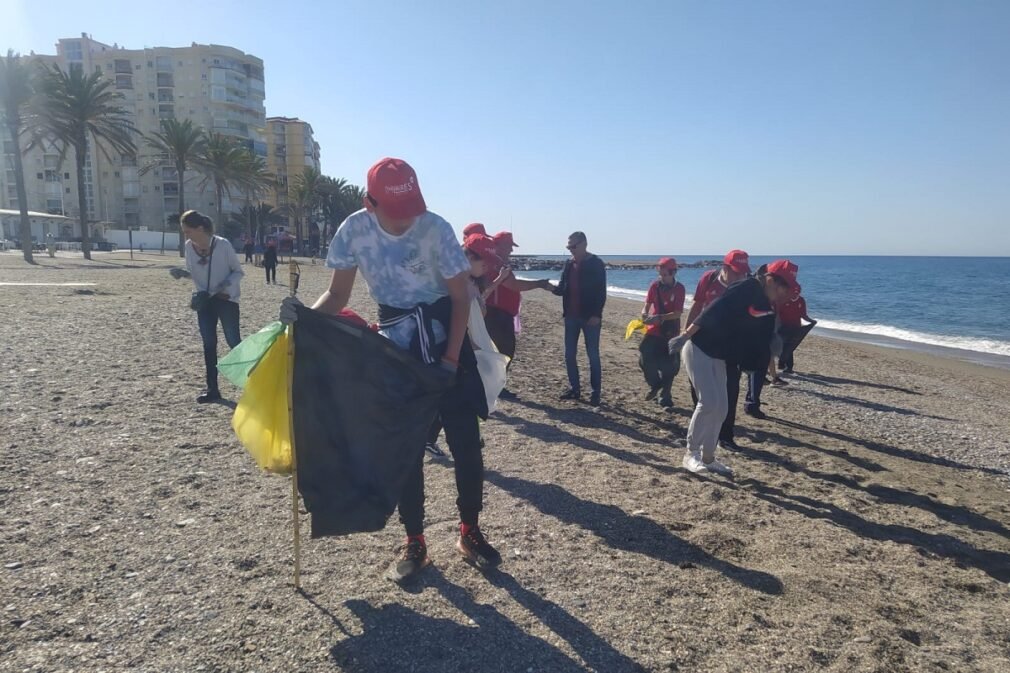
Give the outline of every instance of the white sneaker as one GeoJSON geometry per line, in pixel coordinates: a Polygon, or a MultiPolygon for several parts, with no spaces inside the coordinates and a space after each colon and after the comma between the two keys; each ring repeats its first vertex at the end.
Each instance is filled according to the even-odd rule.
{"type": "Polygon", "coordinates": [[[693,473],[697,473],[706,471],[706,467],[701,460],[699,454],[691,452],[687,452],[684,456],[682,464],[684,468],[693,473]]]}
{"type": "Polygon", "coordinates": [[[717,459],[713,459],[710,463],[703,463],[704,469],[725,476],[733,476],[733,470],[728,466],[721,462],[717,459]]]}

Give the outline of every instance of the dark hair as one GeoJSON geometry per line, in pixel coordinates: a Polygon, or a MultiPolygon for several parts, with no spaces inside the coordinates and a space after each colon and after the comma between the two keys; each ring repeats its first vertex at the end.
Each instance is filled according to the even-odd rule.
{"type": "Polygon", "coordinates": [[[182,225],[191,228],[198,228],[202,229],[209,234],[213,234],[214,229],[212,220],[208,217],[195,210],[188,210],[181,216],[180,221],[182,225]]]}
{"type": "Polygon", "coordinates": [[[774,274],[765,274],[766,281],[771,280],[777,285],[783,288],[788,289],[790,286],[786,280],[781,277],[774,274]]]}
{"type": "Polygon", "coordinates": [[[569,239],[574,239],[579,242],[587,242],[587,237],[585,233],[581,231],[577,231],[572,233],[569,237],[569,239]]]}

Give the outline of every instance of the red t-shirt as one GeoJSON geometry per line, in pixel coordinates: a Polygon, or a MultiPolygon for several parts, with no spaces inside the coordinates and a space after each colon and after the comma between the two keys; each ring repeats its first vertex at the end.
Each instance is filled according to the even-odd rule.
{"type": "MultiPolygon", "coordinates": [[[[520,302],[521,298],[520,293],[503,285],[499,285],[487,298],[486,305],[503,311],[513,316],[518,315],[520,308],[520,302]]],[[[500,273],[502,268],[501,264],[490,265],[484,277],[489,283],[496,279],[500,273]]]]}
{"type": "Polygon", "coordinates": [[[581,305],[579,267],[579,262],[573,262],[570,269],[568,280],[568,294],[569,304],[568,315],[575,317],[581,316],[581,305]]]}
{"type": "MultiPolygon", "coordinates": [[[[648,291],[646,301],[650,306],[649,315],[657,315],[662,313],[683,312],[685,300],[685,287],[678,281],[672,286],[663,285],[659,280],[653,282],[648,291]]],[[[650,325],[647,329],[647,335],[662,336],[664,325],[668,328],[668,336],[677,336],[680,332],[680,320],[650,325]]]]}
{"type": "Polygon", "coordinates": [[[702,310],[724,294],[727,286],[723,284],[719,278],[719,269],[712,269],[704,273],[700,279],[693,300],[695,304],[699,304],[702,310]]]}
{"type": "Polygon", "coordinates": [[[805,301],[802,296],[797,296],[796,298],[777,304],[775,309],[780,321],[781,325],[787,327],[801,327],[801,319],[806,313],[807,309],[805,301]]]}

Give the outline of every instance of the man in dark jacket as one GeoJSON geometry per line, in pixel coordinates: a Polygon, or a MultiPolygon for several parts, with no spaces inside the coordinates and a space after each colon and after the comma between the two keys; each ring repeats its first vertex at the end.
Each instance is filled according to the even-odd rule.
{"type": "Polygon", "coordinates": [[[606,269],[603,260],[587,251],[587,236],[582,232],[575,232],[569,237],[567,247],[572,256],[565,264],[559,284],[554,290],[554,294],[562,297],[565,328],[565,356],[570,388],[560,398],[564,400],[581,400],[580,379],[577,360],[577,351],[580,335],[584,335],[586,348],[590,366],[592,392],[591,405],[595,407],[600,405],[601,383],[600,338],[603,309],[606,301],[606,269]]]}
{"type": "Polygon", "coordinates": [[[692,473],[708,471],[726,475],[732,474],[732,470],[714,457],[721,425],[728,411],[728,397],[726,385],[727,362],[737,363],[742,370],[763,372],[768,363],[775,322],[772,304],[784,300],[796,286],[795,265],[787,260],[779,260],[767,266],[767,274],[759,277],[748,277],[731,285],[679,336],[669,341],[669,353],[682,352],[682,360],[699,399],[689,426],[683,466],[692,473]]]}

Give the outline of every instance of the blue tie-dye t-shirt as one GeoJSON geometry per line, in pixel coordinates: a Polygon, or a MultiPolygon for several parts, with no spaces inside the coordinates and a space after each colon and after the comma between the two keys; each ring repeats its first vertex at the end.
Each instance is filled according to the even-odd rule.
{"type": "Polygon", "coordinates": [[[409,309],[421,303],[432,303],[448,295],[446,280],[470,271],[470,264],[450,224],[434,213],[425,212],[407,232],[399,236],[390,235],[380,227],[374,215],[364,209],[351,215],[342,223],[331,242],[327,259],[327,266],[334,269],[357,268],[366,280],[370,294],[377,303],[398,308],[409,309]]]}

